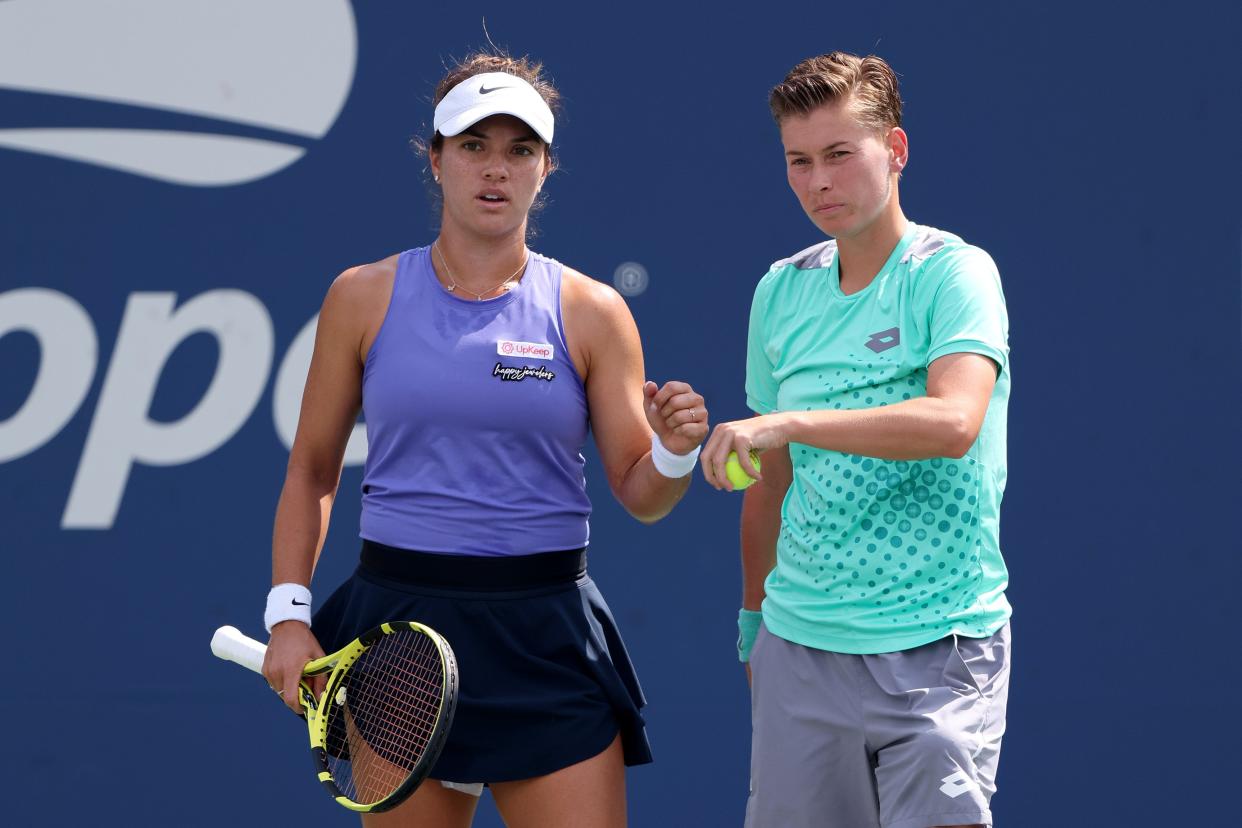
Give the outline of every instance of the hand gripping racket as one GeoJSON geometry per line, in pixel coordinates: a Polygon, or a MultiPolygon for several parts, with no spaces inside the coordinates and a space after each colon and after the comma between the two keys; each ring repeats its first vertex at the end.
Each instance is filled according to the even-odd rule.
{"type": "MultiPolygon", "coordinates": [[[[430,628],[415,622],[388,622],[370,630],[340,650],[305,664],[303,678],[329,674],[323,692],[317,699],[305,682],[300,682],[300,699],[309,731],[312,755],[320,781],[339,804],[356,812],[381,812],[396,807],[417,788],[437,760],[451,725],[458,693],[458,673],[455,657],[447,641],[430,628]]],[[[260,673],[267,646],[244,635],[232,626],[217,629],[210,644],[214,655],[260,673]]]]}

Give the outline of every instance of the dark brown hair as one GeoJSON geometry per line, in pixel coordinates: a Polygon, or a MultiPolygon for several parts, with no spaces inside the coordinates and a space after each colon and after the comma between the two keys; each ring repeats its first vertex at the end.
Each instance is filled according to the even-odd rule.
{"type": "MultiPolygon", "coordinates": [[[[456,86],[467,79],[476,75],[493,72],[503,72],[517,76],[531,84],[549,106],[555,116],[559,116],[561,109],[561,96],[543,70],[543,65],[526,56],[515,58],[499,49],[488,52],[474,52],[450,66],[436,87],[432,102],[433,109],[456,86]]],[[[430,151],[440,152],[444,137],[436,130],[430,139],[416,137],[411,140],[411,145],[418,154],[426,157],[430,151]]],[[[429,169],[424,171],[434,216],[439,216],[442,205],[442,191],[432,178],[429,169]]],[[[532,217],[547,205],[547,192],[540,191],[528,212],[532,217]]],[[[549,175],[557,169],[558,162],[550,145],[544,144],[545,158],[549,175]]],[[[528,235],[537,235],[538,229],[532,220],[528,225],[528,235]]]]}
{"type": "Polygon", "coordinates": [[[781,83],[772,89],[769,98],[771,112],[778,124],[786,117],[806,114],[825,104],[846,103],[863,126],[879,131],[901,126],[902,106],[896,75],[886,61],[874,55],[863,57],[839,51],[802,60],[792,69],[781,83]]]}

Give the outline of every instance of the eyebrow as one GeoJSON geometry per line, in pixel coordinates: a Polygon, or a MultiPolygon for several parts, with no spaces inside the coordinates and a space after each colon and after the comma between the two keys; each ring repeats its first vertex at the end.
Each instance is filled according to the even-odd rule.
{"type": "MultiPolygon", "coordinates": [[[[823,148],[820,152],[825,152],[833,150],[835,148],[848,143],[848,141],[843,140],[841,141],[837,141],[823,148]]],[[[789,155],[805,155],[809,153],[798,150],[789,150],[784,154],[789,155]]]]}

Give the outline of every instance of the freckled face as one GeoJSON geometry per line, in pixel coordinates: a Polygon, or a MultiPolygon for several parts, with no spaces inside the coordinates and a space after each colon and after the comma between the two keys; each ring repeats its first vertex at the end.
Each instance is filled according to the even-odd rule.
{"type": "Polygon", "coordinates": [[[547,174],[547,147],[522,120],[506,115],[496,115],[482,120],[458,135],[444,138],[441,149],[430,153],[433,174],[439,177],[444,201],[444,220],[485,235],[503,234],[522,227],[526,222],[529,210],[547,174]]]}

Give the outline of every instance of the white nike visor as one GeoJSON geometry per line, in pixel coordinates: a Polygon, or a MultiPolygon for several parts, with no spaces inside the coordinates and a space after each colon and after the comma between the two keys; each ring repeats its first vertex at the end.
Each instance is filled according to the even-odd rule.
{"type": "Polygon", "coordinates": [[[434,109],[434,129],[445,137],[456,136],[474,124],[488,117],[499,114],[511,115],[525,122],[545,142],[551,145],[554,129],[554,116],[547,103],[527,81],[514,75],[498,72],[475,75],[454,86],[434,109]]]}

